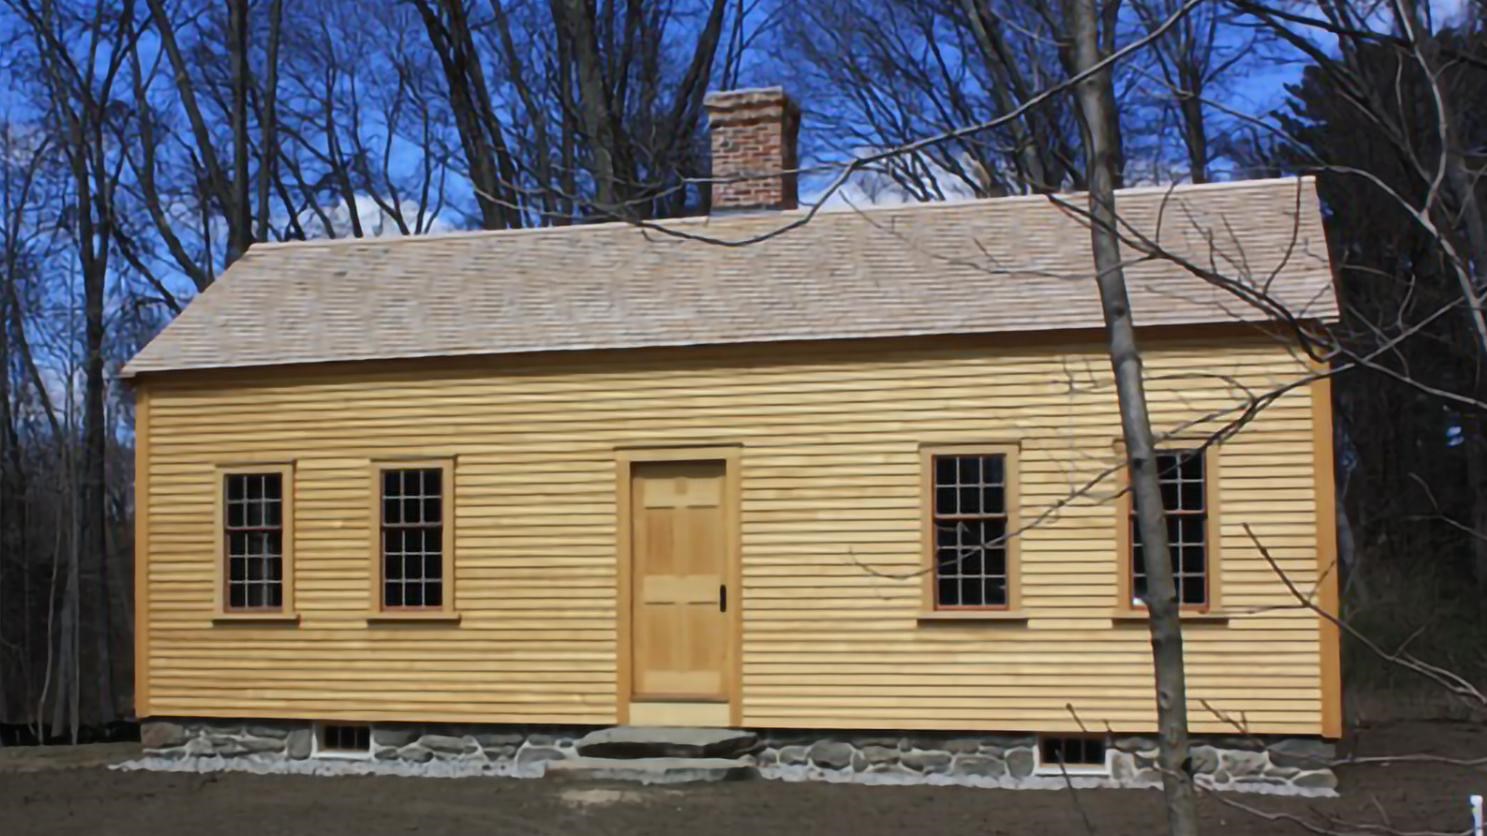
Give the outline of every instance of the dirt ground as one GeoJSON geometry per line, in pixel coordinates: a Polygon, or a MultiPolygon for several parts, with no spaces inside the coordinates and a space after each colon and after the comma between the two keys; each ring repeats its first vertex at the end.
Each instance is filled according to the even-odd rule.
{"type": "MultiPolygon", "coordinates": [[[[178,833],[219,834],[314,834],[495,833],[504,836],[604,836],[624,834],[684,834],[688,836],[756,836],[774,833],[880,835],[997,834],[1150,834],[1164,831],[1159,792],[1150,791],[1004,791],[975,789],[872,787],[758,781],[676,788],[483,778],[449,780],[375,777],[340,778],[118,772],[84,764],[87,758],[63,758],[62,768],[37,770],[41,758],[11,754],[0,758],[0,835],[69,834],[144,836],[178,833]]],[[[1467,795],[1487,791],[1487,768],[1418,762],[1351,766],[1341,769],[1341,799],[1295,799],[1250,795],[1205,796],[1200,803],[1205,833],[1256,834],[1315,832],[1299,823],[1336,832],[1361,832],[1387,821],[1394,831],[1460,833],[1468,829],[1467,795]]],[[[1351,743],[1360,756],[1419,753],[1463,759],[1487,756],[1487,728],[1463,724],[1409,724],[1367,731],[1351,743]]]]}

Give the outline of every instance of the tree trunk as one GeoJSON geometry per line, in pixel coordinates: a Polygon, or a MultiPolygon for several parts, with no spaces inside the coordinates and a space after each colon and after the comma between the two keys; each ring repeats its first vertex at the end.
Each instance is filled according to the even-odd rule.
{"type": "Polygon", "coordinates": [[[272,0],[269,10],[269,27],[265,65],[265,78],[261,109],[258,118],[260,126],[261,140],[257,190],[257,240],[268,240],[270,220],[270,202],[271,186],[277,166],[277,134],[278,118],[276,102],[277,97],[279,54],[282,26],[283,0],[272,0]]]}
{"type": "MultiPolygon", "coordinates": [[[[1142,365],[1122,267],[1117,233],[1115,195],[1121,159],[1112,78],[1108,68],[1087,77],[1077,86],[1077,100],[1082,116],[1091,219],[1091,240],[1130,475],[1130,483],[1137,509],[1147,587],[1146,600],[1154,663],[1159,732],[1159,756],[1171,836],[1194,836],[1198,831],[1194,787],[1188,753],[1185,677],[1181,632],[1152,433],[1142,376],[1142,365]]],[[[1103,57],[1099,36],[1099,17],[1094,0],[1064,0],[1076,71],[1092,69],[1103,57]]]]}
{"type": "Polygon", "coordinates": [[[80,570],[90,570],[79,578],[79,604],[76,616],[76,628],[91,646],[91,664],[98,716],[89,720],[101,722],[112,721],[114,712],[109,636],[110,614],[106,525],[106,451],[104,354],[104,278],[102,265],[95,263],[84,277],[86,350],[84,394],[82,480],[80,520],[82,534],[79,551],[80,570]],[[93,609],[90,619],[83,619],[88,609],[93,609]]]}
{"type": "Polygon", "coordinates": [[[588,162],[594,182],[596,207],[603,215],[612,215],[626,211],[620,204],[622,192],[616,176],[626,168],[619,156],[619,143],[614,131],[614,116],[611,112],[608,86],[605,79],[590,3],[585,0],[552,0],[552,13],[561,39],[566,41],[568,52],[577,69],[578,111],[589,152],[588,162]]]}
{"type": "Polygon", "coordinates": [[[248,114],[249,105],[248,98],[249,75],[248,60],[248,0],[231,0],[229,7],[229,57],[232,101],[231,122],[233,149],[233,168],[230,205],[226,209],[229,236],[226,259],[229,265],[246,252],[252,241],[252,220],[250,203],[248,114]]]}

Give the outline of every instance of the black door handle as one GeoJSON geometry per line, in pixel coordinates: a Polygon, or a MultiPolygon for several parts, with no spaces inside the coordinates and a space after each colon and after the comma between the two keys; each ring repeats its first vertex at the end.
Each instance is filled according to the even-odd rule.
{"type": "Polygon", "coordinates": [[[726,613],[727,611],[727,589],[725,584],[719,584],[719,611],[726,613]]]}

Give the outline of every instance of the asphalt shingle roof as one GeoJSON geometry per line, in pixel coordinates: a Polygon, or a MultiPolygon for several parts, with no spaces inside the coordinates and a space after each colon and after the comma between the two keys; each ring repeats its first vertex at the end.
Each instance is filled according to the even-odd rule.
{"type": "MultiPolygon", "coordinates": [[[[712,243],[750,239],[802,217],[800,212],[705,217],[663,222],[667,228],[696,240],[618,223],[527,230],[255,245],[127,364],[124,376],[167,371],[400,358],[779,341],[1090,328],[1102,325],[1086,225],[1076,212],[1042,196],[822,212],[799,227],[746,247],[712,243]]],[[[1122,190],[1116,202],[1124,223],[1161,243],[1165,249],[1263,292],[1298,317],[1328,320],[1338,316],[1315,184],[1303,178],[1122,190]]],[[[1126,246],[1128,284],[1137,323],[1144,325],[1262,321],[1275,318],[1166,259],[1145,259],[1126,246]]],[[[1082,195],[1060,198],[1082,207],[1082,195]]]]}

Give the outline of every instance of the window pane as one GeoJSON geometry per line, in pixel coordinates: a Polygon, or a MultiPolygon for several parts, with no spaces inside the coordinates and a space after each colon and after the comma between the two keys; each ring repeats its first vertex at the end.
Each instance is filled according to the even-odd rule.
{"type": "Polygon", "coordinates": [[[1183,578],[1179,588],[1180,592],[1180,603],[1188,605],[1200,605],[1206,603],[1206,592],[1203,576],[1183,578]]]}
{"type": "Polygon", "coordinates": [[[981,514],[980,491],[975,487],[961,487],[958,491],[959,514],[981,514]]]}
{"type": "Polygon", "coordinates": [[[934,458],[935,466],[934,478],[937,485],[952,485],[955,481],[956,466],[954,457],[944,456],[938,456],[934,458]]]}
{"type": "Polygon", "coordinates": [[[937,586],[938,588],[938,603],[943,606],[956,606],[960,605],[960,599],[958,593],[958,583],[956,579],[943,577],[938,580],[937,586]]]}
{"type": "Polygon", "coordinates": [[[424,515],[424,502],[422,498],[418,496],[414,496],[404,499],[404,518],[406,523],[427,523],[433,521],[424,515]]]}
{"type": "Polygon", "coordinates": [[[982,458],[982,478],[984,483],[1000,485],[1005,484],[1005,457],[1001,455],[991,455],[982,458]]]}
{"type": "Polygon", "coordinates": [[[936,488],[935,495],[935,513],[941,515],[952,515],[957,512],[956,493],[955,489],[946,487],[936,488]]]}
{"type": "Polygon", "coordinates": [[[1008,596],[1007,581],[1005,577],[988,576],[985,580],[985,606],[1005,606],[1009,600],[1008,596]]]}
{"type": "Polygon", "coordinates": [[[1201,482],[1204,478],[1204,452],[1201,448],[1182,452],[1180,470],[1183,481],[1196,481],[1201,482]]]}
{"type": "Polygon", "coordinates": [[[391,607],[398,607],[404,605],[401,582],[389,581],[384,584],[384,606],[391,607]]]}
{"type": "Polygon", "coordinates": [[[978,544],[988,548],[1004,548],[1007,535],[1006,518],[990,518],[980,522],[979,535],[977,540],[978,544]]]}
{"type": "Polygon", "coordinates": [[[242,500],[245,495],[245,480],[243,476],[235,475],[229,475],[226,477],[227,491],[227,498],[229,502],[242,500]]]}
{"type": "Polygon", "coordinates": [[[1179,571],[1186,574],[1202,574],[1204,570],[1205,557],[1204,550],[1201,546],[1184,546],[1180,552],[1179,571]]]}
{"type": "Polygon", "coordinates": [[[961,485],[972,485],[980,483],[980,476],[979,457],[971,456],[957,457],[958,480],[961,485]]]}
{"type": "Polygon", "coordinates": [[[990,576],[1000,578],[1005,578],[1006,572],[1006,551],[1002,548],[987,548],[984,553],[985,572],[990,576]]]}
{"type": "Polygon", "coordinates": [[[981,496],[981,506],[984,513],[1002,514],[1006,512],[1004,489],[1000,486],[989,486],[982,489],[981,496]]]}
{"type": "Polygon", "coordinates": [[[984,553],[981,548],[972,545],[962,546],[959,562],[959,573],[965,575],[971,575],[979,577],[985,574],[984,553]]]}
{"type": "Polygon", "coordinates": [[[441,500],[437,496],[423,499],[422,508],[422,518],[424,522],[431,523],[437,523],[442,521],[441,506],[441,500]]]}
{"type": "Polygon", "coordinates": [[[427,582],[424,586],[424,606],[437,607],[442,606],[443,602],[442,597],[442,583],[438,580],[427,582]]]}
{"type": "Polygon", "coordinates": [[[1206,517],[1199,515],[1190,515],[1182,518],[1180,523],[1181,539],[1183,544],[1204,544],[1206,540],[1206,517]]]}

